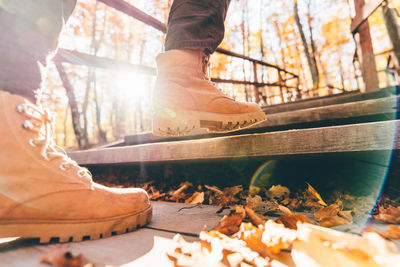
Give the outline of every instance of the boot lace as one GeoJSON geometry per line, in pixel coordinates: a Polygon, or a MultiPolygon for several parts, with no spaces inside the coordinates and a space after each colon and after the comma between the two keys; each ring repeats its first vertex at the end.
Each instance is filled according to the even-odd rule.
{"type": "Polygon", "coordinates": [[[73,167],[77,168],[77,176],[81,178],[89,180],[92,185],[92,176],[88,169],[85,168],[78,165],[75,161],[68,157],[64,149],[57,145],[54,140],[55,131],[54,127],[55,123],[55,114],[46,109],[44,109],[40,106],[33,105],[31,102],[25,101],[26,102],[17,106],[17,111],[24,114],[28,119],[23,122],[23,128],[37,133],[37,137],[29,139],[29,144],[34,147],[41,147],[40,155],[45,159],[49,161],[58,158],[63,159],[59,166],[61,170],[66,171],[73,167]]]}
{"type": "Polygon", "coordinates": [[[226,97],[230,99],[233,99],[230,97],[218,87],[217,83],[211,81],[211,66],[210,55],[208,54],[203,54],[202,63],[202,70],[204,77],[205,80],[207,80],[216,88],[226,97]]]}

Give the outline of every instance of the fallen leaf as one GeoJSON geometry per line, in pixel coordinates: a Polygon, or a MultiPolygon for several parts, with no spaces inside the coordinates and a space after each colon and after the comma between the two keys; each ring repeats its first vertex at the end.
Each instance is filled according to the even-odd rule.
{"type": "Polygon", "coordinates": [[[389,225],[386,231],[384,232],[379,231],[379,230],[368,227],[364,228],[363,233],[376,233],[380,235],[381,237],[389,239],[400,239],[400,226],[396,225],[389,225]]]}
{"type": "Polygon", "coordinates": [[[306,199],[303,203],[303,207],[306,209],[311,210],[316,210],[320,209],[322,205],[317,201],[311,198],[306,199]]]}
{"type": "Polygon", "coordinates": [[[181,183],[179,188],[173,192],[172,191],[171,196],[176,196],[183,192],[186,189],[190,186],[192,186],[192,183],[188,182],[184,182],[182,183],[181,183]]]}
{"type": "Polygon", "coordinates": [[[200,204],[204,202],[204,192],[195,192],[191,197],[185,200],[185,203],[192,204],[200,204]]]}
{"type": "Polygon", "coordinates": [[[60,247],[59,246],[52,249],[42,256],[39,263],[43,263],[51,265],[58,267],[91,267],[95,266],[82,254],[77,255],[79,256],[73,256],[66,248],[60,247]]]}
{"type": "Polygon", "coordinates": [[[236,185],[238,186],[229,187],[224,189],[223,192],[225,194],[229,196],[234,196],[240,192],[244,190],[243,189],[242,185],[236,185]]]}
{"type": "Polygon", "coordinates": [[[336,216],[340,210],[339,206],[335,204],[328,205],[330,206],[320,208],[319,210],[314,213],[314,219],[319,222],[329,217],[336,216]]]}
{"type": "Polygon", "coordinates": [[[353,220],[352,211],[339,211],[338,214],[339,216],[344,218],[350,222],[354,221],[353,220]]]}
{"type": "Polygon", "coordinates": [[[290,193],[290,191],[287,187],[279,185],[274,185],[265,193],[266,197],[270,198],[271,199],[284,199],[288,197],[290,193]]]}
{"type": "Polygon", "coordinates": [[[286,227],[290,229],[297,229],[297,222],[305,223],[314,224],[314,223],[310,221],[307,217],[301,214],[293,214],[291,215],[277,218],[274,222],[282,224],[286,227]]]}
{"type": "Polygon", "coordinates": [[[265,221],[255,212],[254,211],[250,206],[246,206],[245,208],[246,214],[252,224],[257,227],[260,225],[264,225],[265,223],[265,221]]]}
{"type": "Polygon", "coordinates": [[[252,185],[250,185],[249,188],[249,194],[251,195],[255,195],[259,193],[260,193],[261,189],[260,187],[252,185]]]}
{"type": "Polygon", "coordinates": [[[400,239],[400,226],[396,225],[389,225],[387,231],[386,230],[385,234],[389,239],[400,239]]]}
{"type": "Polygon", "coordinates": [[[261,196],[257,195],[253,196],[255,197],[249,196],[246,199],[246,204],[252,206],[254,210],[258,210],[263,208],[263,202],[261,196]]]}
{"type": "Polygon", "coordinates": [[[327,205],[323,200],[319,193],[308,183],[305,183],[308,185],[308,189],[307,187],[306,192],[320,204],[324,206],[328,206],[327,205]]]}
{"type": "Polygon", "coordinates": [[[346,225],[352,223],[344,218],[337,216],[330,216],[323,218],[320,222],[320,226],[325,227],[332,227],[340,225],[346,225]]]}
{"type": "Polygon", "coordinates": [[[261,241],[264,230],[261,229],[249,223],[242,223],[239,231],[236,235],[238,239],[245,241],[247,246],[248,247],[252,250],[255,251],[265,258],[266,257],[272,258],[272,254],[270,249],[261,241]]]}
{"type": "Polygon", "coordinates": [[[244,219],[243,214],[234,213],[234,214],[229,215],[223,217],[217,226],[215,226],[213,230],[214,230],[226,235],[232,235],[239,231],[239,228],[242,221],[244,219]]]}
{"type": "Polygon", "coordinates": [[[377,215],[373,215],[373,218],[377,220],[389,223],[395,224],[399,224],[400,222],[400,206],[398,207],[394,207],[390,205],[386,208],[382,206],[379,207],[379,212],[377,215]]]}
{"type": "Polygon", "coordinates": [[[219,188],[215,186],[211,186],[205,185],[205,189],[206,187],[207,189],[212,191],[218,194],[223,194],[223,191],[219,189],[219,188]]]}
{"type": "MultiPolygon", "coordinates": [[[[260,257],[260,254],[256,252],[251,250],[247,245],[246,247],[246,242],[237,238],[231,238],[219,232],[215,231],[205,232],[204,231],[200,233],[199,237],[203,244],[210,244],[210,255],[213,255],[219,258],[221,262],[226,263],[222,266],[268,266],[268,258],[260,257]]],[[[206,264],[202,266],[215,266],[212,261],[206,264]]],[[[195,266],[200,266],[202,265],[196,264],[195,266]]]]}
{"type": "Polygon", "coordinates": [[[243,218],[247,217],[246,216],[246,212],[245,208],[241,205],[236,205],[234,208],[234,210],[236,214],[240,214],[242,217],[243,218]]]}
{"type": "Polygon", "coordinates": [[[284,206],[280,205],[278,205],[279,210],[285,215],[288,216],[294,215],[293,214],[290,209],[284,206]]]}
{"type": "Polygon", "coordinates": [[[276,254],[280,252],[284,249],[288,249],[292,245],[293,241],[297,238],[297,231],[287,228],[283,225],[270,220],[265,223],[264,228],[265,230],[262,235],[262,241],[272,252],[276,254]]]}
{"type": "Polygon", "coordinates": [[[387,238],[384,232],[382,232],[376,229],[374,229],[370,227],[365,227],[362,232],[362,234],[369,233],[375,233],[379,235],[384,238],[387,238]]]}
{"type": "Polygon", "coordinates": [[[300,208],[301,204],[301,200],[300,202],[297,198],[292,198],[290,204],[289,202],[288,208],[292,210],[296,210],[300,208]]]}
{"type": "Polygon", "coordinates": [[[350,234],[318,226],[306,224],[299,224],[297,235],[299,237],[293,242],[292,253],[292,257],[296,266],[325,267],[331,267],[368,266],[372,267],[383,266],[398,266],[398,261],[400,257],[394,244],[383,239],[374,233],[370,233],[360,236],[350,234]]]}

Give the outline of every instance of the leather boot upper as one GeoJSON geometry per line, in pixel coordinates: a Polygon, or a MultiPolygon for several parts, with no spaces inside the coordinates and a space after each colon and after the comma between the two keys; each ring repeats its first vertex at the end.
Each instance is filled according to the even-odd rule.
{"type": "Polygon", "coordinates": [[[54,131],[53,126],[54,118],[49,111],[30,103],[22,97],[10,94],[0,90],[0,220],[25,219],[97,219],[123,215],[139,211],[149,206],[149,201],[146,191],[139,189],[115,189],[102,186],[93,182],[90,173],[65,155],[55,144],[52,136],[54,131]]]}
{"type": "Polygon", "coordinates": [[[158,75],[153,95],[153,107],[155,110],[163,108],[200,111],[224,114],[235,114],[255,112],[261,111],[256,103],[246,103],[238,102],[226,96],[211,82],[207,76],[208,62],[208,56],[199,50],[171,50],[160,54],[156,57],[157,65],[158,75]]]}

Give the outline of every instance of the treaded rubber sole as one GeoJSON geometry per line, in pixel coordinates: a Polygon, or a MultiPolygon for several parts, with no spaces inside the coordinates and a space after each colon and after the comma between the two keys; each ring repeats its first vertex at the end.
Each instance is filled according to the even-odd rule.
{"type": "Polygon", "coordinates": [[[0,237],[38,238],[40,243],[59,242],[77,242],[87,240],[92,240],[104,238],[119,234],[127,233],[147,224],[151,221],[152,215],[152,206],[150,206],[145,209],[136,213],[117,217],[95,220],[37,220],[33,222],[32,220],[19,220],[3,222],[0,221],[0,237]]]}
{"type": "Polygon", "coordinates": [[[236,131],[266,120],[266,116],[264,112],[260,111],[259,112],[236,114],[225,114],[195,111],[175,111],[166,110],[162,111],[156,111],[153,115],[153,134],[159,136],[181,136],[190,135],[191,131],[198,129],[206,129],[210,132],[219,133],[236,131]]]}

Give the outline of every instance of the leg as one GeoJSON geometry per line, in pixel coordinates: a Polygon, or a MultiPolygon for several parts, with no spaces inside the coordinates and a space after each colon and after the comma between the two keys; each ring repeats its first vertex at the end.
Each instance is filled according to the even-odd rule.
{"type": "Polygon", "coordinates": [[[39,238],[42,243],[48,242],[53,238],[59,238],[59,242],[80,241],[87,235],[92,239],[105,238],[115,233],[119,234],[131,231],[149,222],[152,215],[152,209],[146,191],[139,189],[122,189],[108,188],[93,182],[89,171],[81,167],[56,146],[53,138],[54,116],[48,111],[31,103],[19,95],[33,98],[33,91],[40,87],[41,77],[38,63],[45,65],[49,54],[56,49],[58,35],[63,25],[63,20],[69,16],[75,4],[75,0],[1,0],[0,8],[0,157],[0,237],[10,237],[39,238]]]}
{"type": "Polygon", "coordinates": [[[157,60],[158,75],[153,94],[153,135],[185,135],[196,129],[202,128],[214,132],[228,132],[252,125],[265,119],[265,114],[256,103],[241,103],[227,97],[211,82],[208,76],[209,60],[209,55],[213,53],[224,37],[224,21],[230,0],[175,0],[171,8],[165,46],[166,52],[158,55],[157,60]]]}
{"type": "Polygon", "coordinates": [[[6,0],[0,2],[0,89],[24,96],[34,100],[34,91],[40,87],[41,81],[41,76],[39,64],[46,66],[46,60],[49,54],[56,49],[59,34],[65,21],[67,20],[75,6],[77,0],[32,0],[28,1],[22,0],[6,0]]]}
{"type": "Polygon", "coordinates": [[[166,37],[165,46],[166,51],[174,49],[192,49],[201,48],[208,54],[212,54],[224,38],[224,23],[230,0],[175,0],[171,8],[168,20],[168,29],[166,37]]]}

